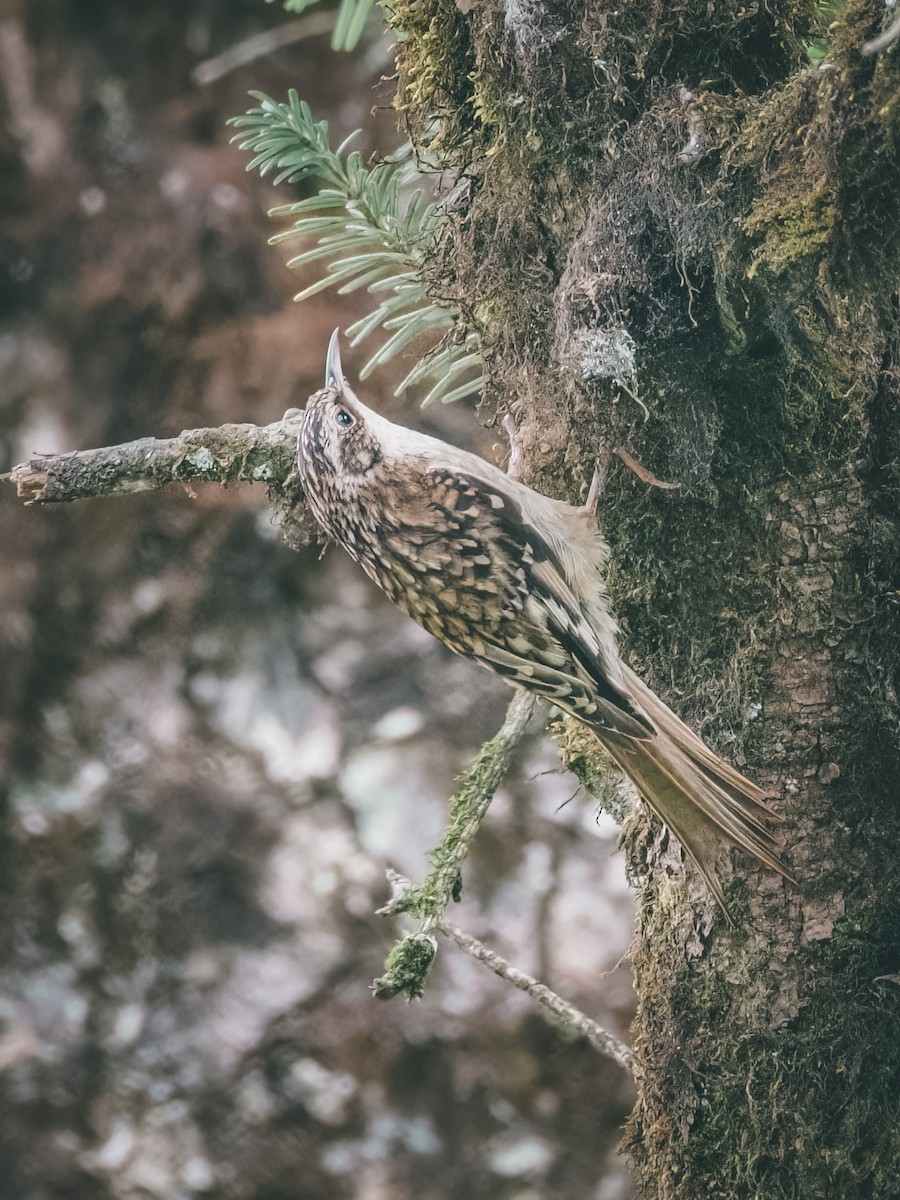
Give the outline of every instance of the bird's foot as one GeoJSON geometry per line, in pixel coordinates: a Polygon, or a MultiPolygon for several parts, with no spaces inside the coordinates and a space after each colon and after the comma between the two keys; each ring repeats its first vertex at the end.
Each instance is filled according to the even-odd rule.
{"type": "Polygon", "coordinates": [[[518,434],[514,420],[511,414],[507,413],[504,417],[502,423],[509,439],[510,449],[507,471],[508,477],[514,480],[520,480],[524,469],[524,455],[521,441],[518,434]]]}
{"type": "Polygon", "coordinates": [[[596,517],[599,500],[605,487],[607,476],[607,468],[611,451],[607,443],[602,443],[596,457],[594,469],[587,496],[579,511],[587,516],[596,517]]]}

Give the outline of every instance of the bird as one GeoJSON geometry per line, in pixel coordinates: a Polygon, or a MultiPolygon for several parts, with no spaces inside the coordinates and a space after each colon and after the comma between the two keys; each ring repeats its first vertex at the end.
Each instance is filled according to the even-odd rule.
{"type": "Polygon", "coordinates": [[[618,650],[618,630],[603,583],[609,554],[594,513],[545,496],[473,453],[392,422],[362,403],[346,381],[340,361],[339,329],[334,331],[328,348],[324,387],[309,398],[298,437],[297,467],[308,507],[327,538],[341,545],[391,601],[452,650],[555,705],[587,726],[693,861],[728,919],[730,915],[716,861],[723,842],[739,845],[766,866],[792,881],[769,826],[774,815],[763,790],[711,750],[625,663],[618,650]]]}

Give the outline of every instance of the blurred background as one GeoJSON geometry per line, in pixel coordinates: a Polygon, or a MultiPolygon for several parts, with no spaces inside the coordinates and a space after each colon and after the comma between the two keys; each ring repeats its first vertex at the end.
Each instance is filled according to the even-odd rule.
{"type": "MultiPolygon", "coordinates": [[[[236,1200],[628,1198],[627,1174],[614,1149],[633,1094],[620,1069],[544,1022],[527,998],[446,943],[421,1003],[375,1002],[368,988],[401,926],[372,914],[387,898],[385,866],[420,880],[439,834],[454,778],[501,721],[510,695],[504,684],[451,655],[387,603],[340,551],[292,553],[280,541],[260,490],[199,488],[40,509],[23,509],[7,483],[0,488],[0,1196],[5,1200],[171,1200],[199,1196],[236,1200]]],[[[361,313],[359,297],[290,302],[302,281],[286,270],[266,208],[293,198],[249,175],[224,121],[248,108],[251,87],[281,98],[294,85],[339,140],[359,126],[363,153],[396,147],[389,46],[375,17],[359,51],[338,56],[328,46],[326,9],[311,9],[304,37],[213,79],[199,66],[295,19],[261,0],[0,0],[0,473],[31,454],[97,446],[229,421],[273,422],[320,385],[328,333],[361,313]]],[[[535,734],[493,806],[467,866],[457,922],[622,1035],[633,1006],[626,953],[633,914],[614,828],[559,767],[552,744],[535,734]]],[[[391,393],[409,362],[375,376],[363,396],[389,415],[496,457],[470,402],[426,412],[391,393]]],[[[365,357],[344,354],[351,379],[365,357]]]]}

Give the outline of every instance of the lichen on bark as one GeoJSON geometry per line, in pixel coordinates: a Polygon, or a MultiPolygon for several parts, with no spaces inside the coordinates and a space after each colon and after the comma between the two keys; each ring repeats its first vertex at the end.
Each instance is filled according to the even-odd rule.
{"type": "MultiPolygon", "coordinates": [[[[896,986],[882,980],[900,961],[900,896],[892,861],[898,838],[897,621],[900,353],[900,54],[860,55],[886,11],[871,0],[832,7],[824,30],[812,5],[531,3],[472,5],[444,0],[402,1],[392,12],[401,35],[398,104],[414,134],[465,174],[431,277],[481,337],[489,365],[484,414],[512,411],[523,433],[530,483],[574,501],[587,480],[599,440],[626,446],[678,492],[647,490],[624,472],[612,473],[600,509],[612,553],[610,584],[628,657],[712,742],[778,795],[797,890],[735,859],[730,899],[740,927],[726,934],[665,833],[638,816],[626,822],[626,843],[643,901],[633,957],[639,1004],[635,1046],[642,1082],[627,1141],[644,1195],[657,1197],[891,1197],[900,1163],[896,986]],[[817,34],[827,42],[824,62],[811,66],[804,47],[817,34]]],[[[596,763],[569,731],[564,740],[583,779],[595,779],[596,763]]]]}

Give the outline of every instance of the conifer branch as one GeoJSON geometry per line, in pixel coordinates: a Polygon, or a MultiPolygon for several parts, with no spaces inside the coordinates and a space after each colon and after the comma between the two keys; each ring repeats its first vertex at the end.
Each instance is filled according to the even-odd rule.
{"type": "Polygon", "coordinates": [[[379,328],[391,335],[360,371],[363,379],[423,335],[432,338],[433,351],[418,360],[396,391],[430,380],[431,385],[424,402],[456,400],[480,391],[482,382],[477,334],[461,335],[457,329],[457,314],[428,297],[423,277],[425,264],[434,250],[445,223],[445,207],[438,201],[427,202],[423,190],[409,186],[418,173],[407,152],[367,167],[358,151],[347,151],[354,133],[335,150],[330,145],[327,121],[314,121],[309,105],[292,89],[285,104],[254,92],[260,106],[232,120],[243,148],[254,154],[247,170],[258,169],[262,175],[274,173],[274,183],[296,183],[313,177],[325,184],[315,195],[271,210],[272,217],[294,217],[292,227],[270,239],[273,245],[297,239],[313,243],[292,258],[287,265],[296,268],[320,262],[326,267],[320,277],[301,291],[294,299],[305,300],[334,285],[340,295],[364,288],[378,300],[372,311],[347,329],[353,347],[379,328]]]}

